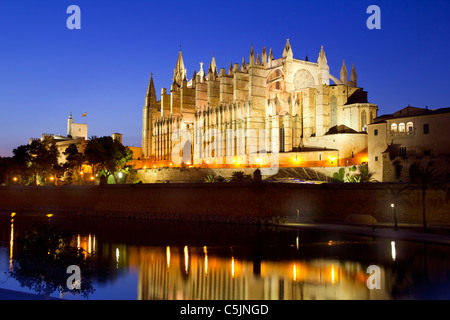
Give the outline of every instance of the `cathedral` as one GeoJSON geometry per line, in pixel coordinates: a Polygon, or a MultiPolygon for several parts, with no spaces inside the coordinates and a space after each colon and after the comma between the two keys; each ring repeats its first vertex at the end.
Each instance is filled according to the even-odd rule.
{"type": "Polygon", "coordinates": [[[181,51],[178,55],[169,92],[163,87],[158,101],[152,75],[149,82],[143,112],[142,155],[146,167],[186,166],[220,168],[247,167],[291,167],[298,166],[313,167],[344,166],[368,162],[366,128],[377,115],[378,106],[368,102],[367,92],[358,86],[355,65],[351,69],[350,77],[344,60],[339,78],[330,74],[325,51],[321,48],[316,62],[295,58],[288,38],[281,57],[275,59],[271,49],[256,53],[252,45],[248,60],[244,57],[240,63],[230,62],[228,70],[222,68],[218,71],[214,55],[206,71],[200,61],[199,72],[194,71],[191,80],[187,76],[181,51]]]}

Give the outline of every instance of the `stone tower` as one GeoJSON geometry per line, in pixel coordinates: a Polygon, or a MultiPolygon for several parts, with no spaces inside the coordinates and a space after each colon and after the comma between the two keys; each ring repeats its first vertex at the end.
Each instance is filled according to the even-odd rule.
{"type": "Polygon", "coordinates": [[[71,112],[67,122],[67,136],[70,137],[72,136],[72,129],[73,121],[72,114],[71,112]]]}

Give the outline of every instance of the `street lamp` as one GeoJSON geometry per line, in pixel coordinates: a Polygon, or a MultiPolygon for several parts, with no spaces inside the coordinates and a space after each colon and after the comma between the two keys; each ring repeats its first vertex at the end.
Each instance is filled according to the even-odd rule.
{"type": "Polygon", "coordinates": [[[394,218],[394,230],[398,230],[397,221],[396,212],[394,203],[391,203],[391,206],[394,218]]]}

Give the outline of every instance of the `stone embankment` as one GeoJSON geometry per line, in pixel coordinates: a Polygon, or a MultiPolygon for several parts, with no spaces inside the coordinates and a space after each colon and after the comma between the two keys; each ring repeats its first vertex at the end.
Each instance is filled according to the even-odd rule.
{"type": "MultiPolygon", "coordinates": [[[[256,223],[277,222],[348,222],[350,218],[356,222],[355,215],[361,215],[362,220],[370,215],[379,223],[393,223],[392,192],[388,187],[403,188],[403,184],[365,183],[345,184],[341,183],[305,184],[258,182],[228,182],[224,183],[174,183],[134,184],[96,186],[20,186],[0,187],[0,211],[34,211],[65,212],[81,215],[95,215],[141,219],[256,223]]],[[[395,210],[398,223],[422,224],[422,200],[420,191],[413,191],[397,199],[395,210]]],[[[438,190],[429,190],[426,199],[427,221],[429,225],[450,226],[449,204],[445,193],[438,190]]]]}

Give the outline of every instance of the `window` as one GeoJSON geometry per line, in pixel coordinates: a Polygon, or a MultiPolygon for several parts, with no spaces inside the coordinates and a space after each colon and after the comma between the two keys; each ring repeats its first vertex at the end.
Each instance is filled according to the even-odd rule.
{"type": "Polygon", "coordinates": [[[405,128],[406,128],[404,123],[400,123],[398,127],[399,131],[399,132],[403,133],[405,132],[405,128]]]}
{"type": "Polygon", "coordinates": [[[366,131],[366,127],[367,121],[366,112],[364,109],[361,114],[361,131],[366,131]]]}
{"type": "Polygon", "coordinates": [[[429,124],[423,124],[423,134],[429,134],[429,124]]]}
{"type": "Polygon", "coordinates": [[[378,129],[375,129],[374,131],[374,135],[377,136],[378,134],[378,129]]]}
{"type": "Polygon", "coordinates": [[[337,98],[334,96],[332,96],[330,100],[330,120],[331,124],[330,127],[333,127],[337,125],[337,98]]]}
{"type": "Polygon", "coordinates": [[[375,156],[375,161],[378,161],[378,156],[375,156]]]}
{"type": "Polygon", "coordinates": [[[395,123],[391,124],[391,132],[397,132],[397,125],[398,124],[395,123]]]}
{"type": "Polygon", "coordinates": [[[407,157],[407,152],[406,147],[400,147],[400,157],[404,159],[408,158],[407,157]]]}
{"type": "Polygon", "coordinates": [[[284,152],[285,150],[285,134],[284,125],[282,125],[280,129],[280,152],[284,152]]]}
{"type": "Polygon", "coordinates": [[[407,134],[412,134],[413,132],[413,124],[412,122],[408,122],[406,125],[406,128],[407,134]]]}

